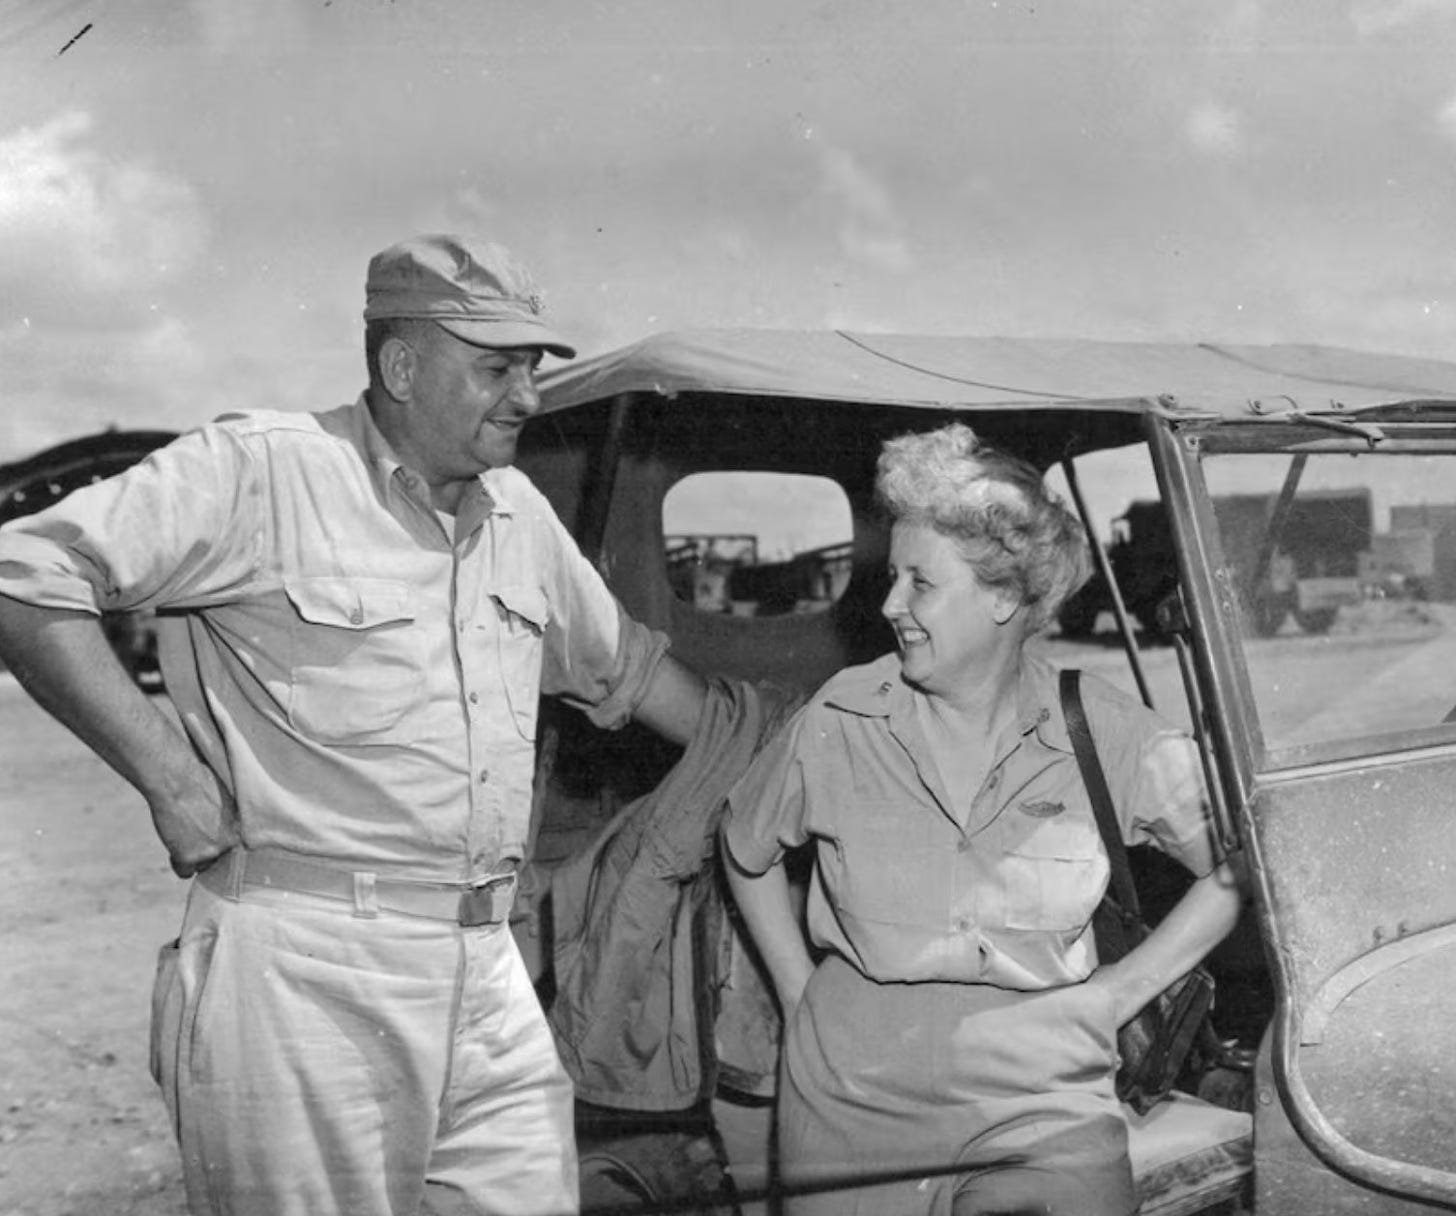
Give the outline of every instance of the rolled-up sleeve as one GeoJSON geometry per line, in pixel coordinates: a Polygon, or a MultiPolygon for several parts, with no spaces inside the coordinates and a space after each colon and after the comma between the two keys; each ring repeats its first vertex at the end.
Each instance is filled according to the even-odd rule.
{"type": "Polygon", "coordinates": [[[801,710],[765,747],[729,794],[720,837],[737,864],[748,874],[761,874],[779,861],[787,850],[801,846],[808,838],[805,822],[808,789],[803,751],[807,710],[801,710]]]}
{"type": "Polygon", "coordinates": [[[124,472],[77,490],[46,510],[13,521],[0,528],[0,594],[43,607],[98,613],[109,610],[199,606],[224,595],[253,575],[263,541],[260,493],[245,450],[222,428],[208,427],[181,437],[124,472]]]}
{"type": "Polygon", "coordinates": [[[588,669],[586,664],[570,667],[570,646],[560,648],[567,652],[564,658],[553,656],[553,647],[547,646],[546,691],[557,691],[569,702],[582,709],[594,724],[605,729],[618,729],[629,721],[646,695],[659,664],[671,644],[667,635],[644,625],[630,616],[613,600],[618,619],[617,643],[609,663],[588,669]]]}
{"type": "Polygon", "coordinates": [[[1217,840],[1196,741],[1180,731],[1168,730],[1153,735],[1142,748],[1131,805],[1136,808],[1130,828],[1133,842],[1148,842],[1176,859],[1199,878],[1211,872],[1224,858],[1217,840]]]}

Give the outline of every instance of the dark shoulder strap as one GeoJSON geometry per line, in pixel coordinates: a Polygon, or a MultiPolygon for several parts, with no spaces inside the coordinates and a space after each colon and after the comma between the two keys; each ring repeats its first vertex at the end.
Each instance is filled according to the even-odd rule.
{"type": "Polygon", "coordinates": [[[1139,916],[1139,904],[1129,862],[1103,769],[1098,757],[1080,693],[1080,670],[1062,669],[1059,680],[1061,703],[1070,738],[1094,812],[1111,867],[1112,894],[1125,912],[1133,916],[1139,916]]]}

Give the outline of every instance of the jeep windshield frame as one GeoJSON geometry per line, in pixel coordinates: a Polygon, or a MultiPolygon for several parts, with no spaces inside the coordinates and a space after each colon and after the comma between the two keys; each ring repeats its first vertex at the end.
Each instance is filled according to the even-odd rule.
{"type": "MultiPolygon", "coordinates": [[[[1177,422],[1148,419],[1148,437],[1175,541],[1206,730],[1217,754],[1215,808],[1235,822],[1225,827],[1252,892],[1277,997],[1269,1059],[1285,1113],[1308,1147],[1339,1174],[1392,1194],[1449,1205],[1456,1200],[1448,1147],[1455,1139],[1456,1031],[1445,1014],[1456,994],[1456,843],[1448,795],[1456,776],[1456,681],[1445,687],[1447,636],[1456,637],[1456,587],[1446,588],[1445,490],[1439,503],[1420,505],[1422,487],[1456,484],[1456,413],[1445,403],[1361,414],[1359,427],[1332,429],[1321,419],[1177,422]],[[1328,560],[1309,578],[1324,595],[1342,579],[1364,588],[1422,573],[1432,580],[1421,599],[1358,595],[1308,608],[1304,626],[1296,622],[1302,556],[1285,554],[1290,609],[1273,627],[1250,604],[1263,553],[1292,538],[1271,535],[1270,519],[1288,520],[1303,501],[1308,519],[1335,518],[1341,527],[1316,533],[1328,560]],[[1403,505],[1427,529],[1397,527],[1403,505]],[[1318,677],[1304,687],[1283,677],[1302,670],[1318,677]],[[1293,709],[1308,716],[1300,723],[1278,714],[1293,709]],[[1335,634],[1333,624],[1349,615],[1348,630],[1335,634]],[[1403,618],[1430,614],[1415,629],[1403,618]]],[[[1271,1168],[1255,1178],[1277,1198],[1280,1172],[1271,1168]]]]}

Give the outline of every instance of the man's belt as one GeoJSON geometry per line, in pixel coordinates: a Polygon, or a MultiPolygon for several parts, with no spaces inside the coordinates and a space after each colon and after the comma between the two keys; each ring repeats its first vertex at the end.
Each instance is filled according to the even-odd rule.
{"type": "Polygon", "coordinates": [[[229,851],[196,877],[205,887],[224,898],[242,899],[248,889],[271,889],[315,896],[351,904],[355,917],[371,918],[384,911],[450,922],[469,927],[504,923],[508,918],[517,885],[515,869],[464,883],[437,883],[382,877],[371,871],[353,870],[270,848],[251,850],[238,847],[229,851]]]}

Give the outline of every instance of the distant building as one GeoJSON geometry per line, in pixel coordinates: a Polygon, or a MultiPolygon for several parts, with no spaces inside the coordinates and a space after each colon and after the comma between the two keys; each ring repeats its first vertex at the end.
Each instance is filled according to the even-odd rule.
{"type": "Polygon", "coordinates": [[[1420,590],[1422,597],[1443,601],[1456,601],[1456,503],[1392,505],[1390,512],[1390,539],[1384,542],[1389,559],[1402,561],[1406,564],[1398,572],[1420,590]]]}

